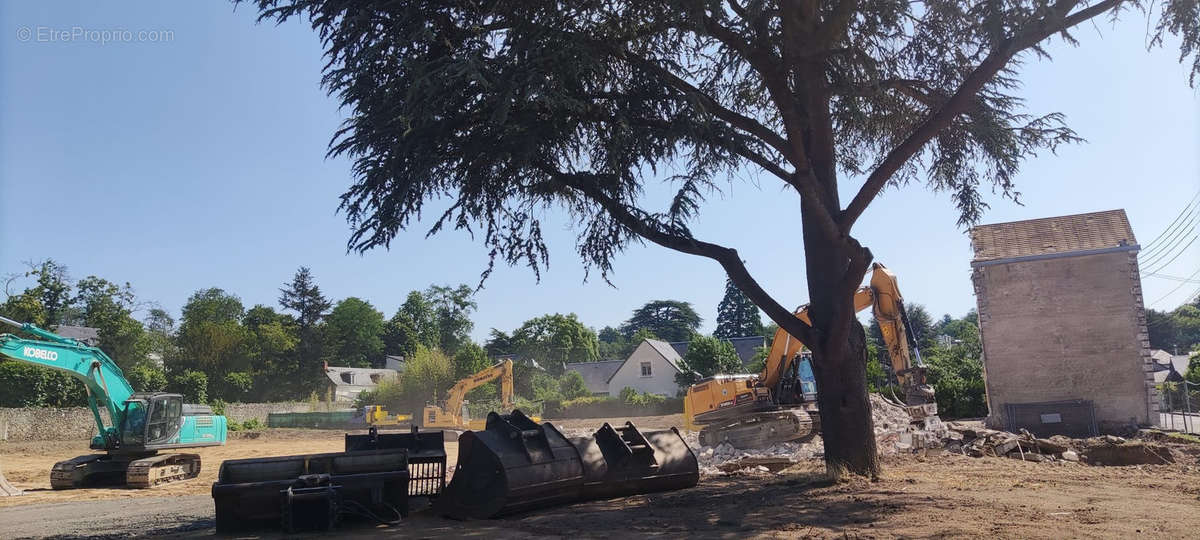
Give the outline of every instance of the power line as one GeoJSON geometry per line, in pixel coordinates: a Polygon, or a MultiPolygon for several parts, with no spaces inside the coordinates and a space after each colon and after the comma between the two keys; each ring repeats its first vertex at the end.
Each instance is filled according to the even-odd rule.
{"type": "Polygon", "coordinates": [[[1184,223],[1174,231],[1170,232],[1169,236],[1167,237],[1155,247],[1144,250],[1138,255],[1143,258],[1152,258],[1161,254],[1166,250],[1173,240],[1177,240],[1180,237],[1186,235],[1187,232],[1195,230],[1196,221],[1200,216],[1196,211],[1192,212],[1184,223]]]}
{"type": "Polygon", "coordinates": [[[1198,236],[1193,235],[1190,241],[1169,260],[1164,264],[1159,265],[1158,267],[1153,270],[1150,270],[1149,273],[1155,273],[1162,270],[1167,267],[1177,259],[1191,247],[1196,240],[1198,236]]]}
{"type": "Polygon", "coordinates": [[[1192,283],[1196,284],[1200,284],[1200,279],[1196,279],[1186,278],[1158,273],[1154,273],[1150,274],[1145,274],[1145,277],[1155,277],[1179,282],[1192,283]]]}
{"type": "Polygon", "coordinates": [[[1146,248],[1148,249],[1161,239],[1170,230],[1177,224],[1184,215],[1188,213],[1188,209],[1198,201],[1200,201],[1200,190],[1193,197],[1193,198],[1176,217],[1164,230],[1158,237],[1146,244],[1146,248]]]}
{"type": "MultiPolygon", "coordinates": [[[[1170,243],[1172,244],[1163,251],[1153,256],[1138,260],[1138,266],[1152,266],[1158,264],[1159,261],[1179,253],[1174,249],[1184,243],[1182,242],[1188,239],[1187,233],[1182,235],[1170,243]]],[[[1191,235],[1195,238],[1195,232],[1191,235]]]]}
{"type": "Polygon", "coordinates": [[[1145,259],[1149,259],[1157,257],[1168,251],[1172,241],[1184,236],[1189,232],[1194,232],[1197,219],[1200,215],[1193,213],[1185,224],[1180,227],[1161,243],[1157,247],[1143,251],[1139,256],[1145,259]]]}
{"type": "MultiPolygon", "coordinates": [[[[1163,300],[1169,297],[1181,288],[1188,284],[1186,280],[1185,282],[1181,283],[1173,289],[1158,299],[1151,303],[1152,306],[1157,304],[1163,300]]],[[[1191,280],[1200,274],[1200,269],[1197,269],[1193,274],[1186,279],[1190,281],[1191,280]]]]}

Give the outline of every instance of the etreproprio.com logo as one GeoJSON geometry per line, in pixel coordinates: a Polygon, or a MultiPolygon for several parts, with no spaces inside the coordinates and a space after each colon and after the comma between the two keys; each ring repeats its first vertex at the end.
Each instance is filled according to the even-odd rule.
{"type": "Polygon", "coordinates": [[[118,43],[157,43],[174,41],[174,31],[166,29],[157,30],[149,29],[134,30],[121,28],[90,28],[82,26],[61,27],[45,26],[19,26],[16,31],[17,40],[23,42],[46,43],[66,43],[77,42],[101,44],[118,43]]]}

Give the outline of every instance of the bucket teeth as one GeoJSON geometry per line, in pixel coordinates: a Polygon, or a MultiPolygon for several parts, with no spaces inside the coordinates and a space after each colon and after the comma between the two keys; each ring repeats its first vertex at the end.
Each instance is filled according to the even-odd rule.
{"type": "Polygon", "coordinates": [[[483,519],[571,502],[693,487],[699,477],[697,458],[675,428],[664,431],[643,432],[631,423],[618,427],[605,423],[591,437],[567,438],[551,423],[536,424],[518,409],[509,414],[489,413],[484,431],[465,432],[459,439],[459,456],[457,470],[435,507],[441,514],[458,519],[483,519]]]}

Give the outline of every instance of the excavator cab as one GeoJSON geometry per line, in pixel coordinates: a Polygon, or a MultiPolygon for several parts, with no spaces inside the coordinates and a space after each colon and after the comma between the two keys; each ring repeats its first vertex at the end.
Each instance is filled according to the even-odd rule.
{"type": "Polygon", "coordinates": [[[183,399],[180,394],[160,393],[139,393],[132,396],[124,402],[125,418],[121,428],[121,436],[122,446],[129,450],[135,450],[150,447],[171,444],[177,440],[183,421],[183,399]]]}

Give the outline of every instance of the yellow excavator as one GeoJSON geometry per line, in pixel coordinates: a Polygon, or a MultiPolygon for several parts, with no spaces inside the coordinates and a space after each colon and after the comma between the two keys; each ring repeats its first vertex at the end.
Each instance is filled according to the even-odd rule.
{"type": "Polygon", "coordinates": [[[484,430],[485,419],[475,420],[470,419],[464,398],[469,391],[499,378],[502,409],[506,411],[513,409],[513,361],[505,360],[495,365],[487,368],[459,381],[447,391],[446,399],[439,404],[425,405],[421,417],[421,428],[438,428],[484,430]]]}
{"type": "MultiPolygon", "coordinates": [[[[701,380],[688,389],[684,402],[685,425],[692,430],[700,429],[699,442],[706,447],[726,442],[738,448],[754,448],[791,440],[802,439],[819,432],[819,416],[816,401],[816,387],[811,365],[811,355],[799,340],[780,328],[776,333],[762,374],[718,375],[701,380]]],[[[937,416],[937,410],[933,388],[926,383],[926,371],[910,329],[895,275],[880,263],[874,263],[869,284],[858,289],[853,297],[856,312],[871,306],[880,328],[894,372],[904,392],[906,409],[915,423],[937,416]]],[[[806,323],[810,323],[807,305],[799,308],[794,315],[806,323]]]]}

